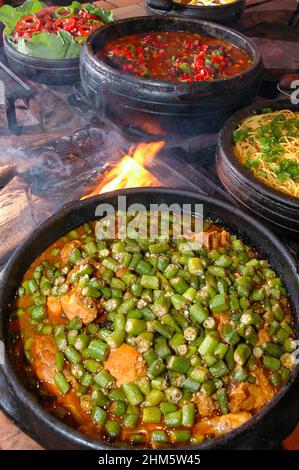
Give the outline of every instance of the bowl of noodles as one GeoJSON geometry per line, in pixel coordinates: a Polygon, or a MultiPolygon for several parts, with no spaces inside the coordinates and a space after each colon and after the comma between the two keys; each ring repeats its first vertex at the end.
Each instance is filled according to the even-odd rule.
{"type": "Polygon", "coordinates": [[[251,106],[238,112],[227,121],[219,136],[216,160],[217,173],[226,190],[236,202],[275,226],[282,233],[297,237],[299,233],[299,106],[293,105],[287,100],[278,100],[251,106]]]}
{"type": "Polygon", "coordinates": [[[152,13],[165,14],[165,10],[166,12],[180,16],[187,16],[215,22],[223,24],[232,24],[238,21],[246,7],[246,0],[145,0],[145,3],[148,9],[152,13]]]}

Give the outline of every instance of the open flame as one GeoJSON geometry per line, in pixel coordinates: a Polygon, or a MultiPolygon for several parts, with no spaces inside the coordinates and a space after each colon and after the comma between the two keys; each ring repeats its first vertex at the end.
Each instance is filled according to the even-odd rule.
{"type": "Polygon", "coordinates": [[[162,141],[145,144],[144,143],[138,144],[135,150],[131,149],[128,155],[124,156],[118,164],[105,175],[104,180],[87,195],[84,196],[80,199],[85,199],[95,195],[124,188],[145,187],[158,185],[159,181],[145,168],[153,159],[163,147],[165,143],[162,141]]]}

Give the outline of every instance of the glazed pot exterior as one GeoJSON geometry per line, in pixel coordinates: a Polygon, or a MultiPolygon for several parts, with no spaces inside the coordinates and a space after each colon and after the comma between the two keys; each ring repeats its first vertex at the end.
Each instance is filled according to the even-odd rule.
{"type": "Polygon", "coordinates": [[[79,58],[75,59],[63,59],[59,60],[35,58],[19,52],[11,45],[4,32],[3,39],[4,48],[9,65],[14,72],[19,75],[34,81],[49,85],[70,85],[80,81],[79,66],[79,58]]]}
{"type": "Polygon", "coordinates": [[[226,119],[237,109],[252,102],[259,90],[261,80],[262,66],[261,56],[255,45],[243,35],[233,30],[220,25],[199,20],[170,17],[149,16],[122,20],[106,26],[91,34],[83,48],[80,60],[80,71],[82,86],[92,105],[105,116],[126,126],[143,123],[149,121],[159,126],[166,132],[176,132],[180,134],[197,134],[216,131],[220,129],[226,119]],[[225,80],[215,80],[195,82],[191,84],[144,79],[120,71],[111,67],[103,60],[97,56],[97,52],[101,50],[108,41],[128,35],[148,31],[179,31],[194,32],[215,37],[228,42],[242,49],[251,57],[252,63],[250,67],[240,74],[225,80]]]}

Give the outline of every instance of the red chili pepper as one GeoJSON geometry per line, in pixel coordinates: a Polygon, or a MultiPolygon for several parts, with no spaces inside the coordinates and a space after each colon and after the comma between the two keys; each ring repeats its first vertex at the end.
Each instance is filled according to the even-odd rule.
{"type": "Polygon", "coordinates": [[[28,35],[28,33],[31,34],[40,30],[41,28],[41,20],[37,17],[33,15],[28,15],[18,22],[17,23],[15,28],[19,36],[23,36],[24,34],[28,35]]]}
{"type": "Polygon", "coordinates": [[[185,44],[185,49],[190,50],[192,50],[194,46],[194,41],[189,40],[188,42],[186,39],[185,44]]]}
{"type": "Polygon", "coordinates": [[[207,80],[211,78],[211,76],[210,72],[209,72],[203,68],[202,69],[198,71],[198,72],[195,76],[195,80],[198,81],[203,80],[207,80]]]}
{"type": "Polygon", "coordinates": [[[87,19],[91,19],[100,20],[98,19],[100,18],[95,15],[89,13],[83,10],[81,10],[78,12],[78,16],[79,15],[83,18],[87,19]]]}
{"type": "Polygon", "coordinates": [[[197,55],[194,59],[193,64],[194,62],[194,66],[197,72],[200,72],[203,67],[204,59],[205,58],[201,55],[197,55]]]}
{"type": "Polygon", "coordinates": [[[101,24],[99,22],[97,25],[87,24],[83,24],[78,26],[78,33],[79,35],[87,37],[93,30],[98,28],[101,24]]]}
{"type": "Polygon", "coordinates": [[[198,47],[199,50],[204,52],[208,50],[208,45],[204,44],[200,44],[198,47]]]}
{"type": "Polygon", "coordinates": [[[62,18],[54,22],[53,27],[54,30],[57,31],[62,30],[66,31],[71,32],[73,31],[76,25],[76,22],[74,18],[62,18]]]}

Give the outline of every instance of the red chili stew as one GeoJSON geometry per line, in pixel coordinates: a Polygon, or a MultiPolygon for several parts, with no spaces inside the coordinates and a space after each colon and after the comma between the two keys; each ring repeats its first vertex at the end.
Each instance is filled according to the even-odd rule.
{"type": "Polygon", "coordinates": [[[139,77],[178,82],[186,82],[190,83],[203,80],[224,79],[234,76],[249,68],[251,61],[250,57],[243,51],[237,47],[216,38],[204,36],[196,33],[180,32],[151,32],[130,35],[108,42],[103,50],[99,51],[99,56],[109,60],[109,64],[125,72],[139,76],[139,77]]]}

